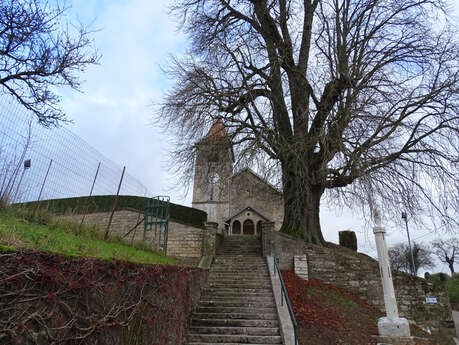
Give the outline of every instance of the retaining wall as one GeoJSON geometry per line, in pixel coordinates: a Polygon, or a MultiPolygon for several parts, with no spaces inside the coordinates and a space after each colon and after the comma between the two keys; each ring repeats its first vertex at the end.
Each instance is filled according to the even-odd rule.
{"type": "MultiPolygon", "coordinates": [[[[201,257],[208,254],[213,255],[216,239],[216,231],[211,227],[206,229],[182,223],[172,219],[169,222],[167,252],[169,256],[179,257],[185,265],[197,266],[201,257]]],[[[131,242],[143,241],[144,229],[143,221],[133,230],[132,230],[143,218],[143,213],[135,210],[117,210],[114,214],[110,230],[110,236],[123,236],[131,230],[130,234],[125,238],[131,242]]],[[[87,214],[84,221],[84,224],[96,226],[103,230],[107,227],[110,215],[109,211],[87,214]]],[[[77,214],[63,215],[57,216],[58,219],[80,223],[83,215],[77,214]]],[[[152,241],[151,245],[153,249],[157,249],[156,241],[152,241]]]]}
{"type": "MultiPolygon", "coordinates": [[[[328,247],[312,245],[293,237],[274,231],[269,222],[262,229],[263,252],[266,256],[269,252],[270,239],[279,258],[280,269],[293,270],[294,256],[306,254],[307,259],[309,279],[320,280],[344,288],[384,311],[384,303],[378,261],[364,254],[356,252],[347,248],[329,243],[328,247]]],[[[446,289],[441,287],[434,288],[432,284],[424,279],[401,272],[393,270],[393,278],[399,310],[401,316],[418,323],[437,326],[441,321],[451,322],[451,308],[446,289]],[[424,299],[428,296],[436,296],[439,304],[426,304],[424,299]]]]}

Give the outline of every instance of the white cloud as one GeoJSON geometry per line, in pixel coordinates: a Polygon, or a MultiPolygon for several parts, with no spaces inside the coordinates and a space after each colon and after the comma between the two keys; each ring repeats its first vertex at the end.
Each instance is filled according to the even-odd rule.
{"type": "Polygon", "coordinates": [[[102,56],[99,66],[91,66],[82,77],[85,81],[82,86],[84,93],[80,94],[65,91],[63,105],[68,117],[75,122],[69,128],[111,159],[121,165],[127,165],[127,171],[142,181],[153,194],[163,194],[168,178],[163,162],[170,148],[160,130],[151,126],[152,113],[151,102],[160,99],[165,85],[159,66],[165,65],[169,54],[180,52],[180,47],[184,46],[183,36],[176,31],[176,25],[166,13],[167,1],[134,0],[130,1],[73,1],[72,14],[85,24],[96,19],[92,26],[100,30],[94,34],[95,44],[102,56]]]}

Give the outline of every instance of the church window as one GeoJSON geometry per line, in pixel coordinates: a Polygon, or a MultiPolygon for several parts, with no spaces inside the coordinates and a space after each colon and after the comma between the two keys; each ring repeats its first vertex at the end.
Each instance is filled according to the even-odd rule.
{"type": "Polygon", "coordinates": [[[244,221],[243,226],[243,234],[246,235],[254,235],[255,233],[254,224],[252,220],[248,219],[244,221]]]}
{"type": "Polygon", "coordinates": [[[236,219],[233,223],[232,228],[232,234],[239,235],[237,234],[241,234],[241,223],[237,220],[236,219]]]}

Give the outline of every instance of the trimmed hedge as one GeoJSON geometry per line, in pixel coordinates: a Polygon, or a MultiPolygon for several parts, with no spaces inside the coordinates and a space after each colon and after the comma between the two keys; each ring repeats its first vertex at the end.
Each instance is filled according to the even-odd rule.
{"type": "MultiPolygon", "coordinates": [[[[68,214],[80,214],[84,213],[87,197],[74,197],[70,198],[45,200],[38,202],[40,208],[45,208],[50,212],[57,215],[68,214]]],[[[189,225],[200,227],[204,227],[207,220],[207,213],[203,211],[196,209],[172,203],[170,203],[170,219],[189,225]]],[[[137,211],[144,212],[148,201],[152,199],[144,197],[120,195],[117,204],[116,210],[132,209],[137,211]]],[[[88,206],[88,213],[105,212],[111,211],[115,196],[113,195],[102,195],[98,196],[92,196],[88,206]]],[[[36,207],[37,202],[27,202],[29,203],[16,204],[15,206],[36,207]]]]}

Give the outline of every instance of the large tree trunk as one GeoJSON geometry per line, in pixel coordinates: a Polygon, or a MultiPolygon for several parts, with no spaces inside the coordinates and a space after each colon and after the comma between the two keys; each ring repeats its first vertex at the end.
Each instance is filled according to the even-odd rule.
{"type": "Polygon", "coordinates": [[[293,169],[283,168],[283,186],[284,208],[284,220],[281,228],[281,232],[303,239],[307,242],[321,245],[325,244],[320,225],[319,213],[320,209],[320,200],[324,192],[324,187],[319,185],[313,185],[310,183],[311,179],[306,172],[302,171],[299,173],[293,169]]]}

